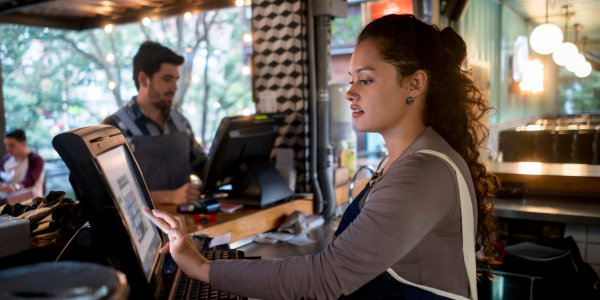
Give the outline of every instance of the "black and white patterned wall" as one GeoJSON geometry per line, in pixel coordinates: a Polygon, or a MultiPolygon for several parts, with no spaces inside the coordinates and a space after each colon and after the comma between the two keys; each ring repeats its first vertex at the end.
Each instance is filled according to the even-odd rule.
{"type": "Polygon", "coordinates": [[[275,143],[276,148],[294,148],[295,167],[297,171],[296,192],[310,192],[309,169],[309,130],[308,107],[308,74],[306,40],[306,0],[252,0],[253,63],[253,77],[254,99],[257,103],[257,112],[269,112],[269,108],[263,106],[270,98],[276,102],[269,106],[273,110],[286,114],[286,120],[275,143]]]}

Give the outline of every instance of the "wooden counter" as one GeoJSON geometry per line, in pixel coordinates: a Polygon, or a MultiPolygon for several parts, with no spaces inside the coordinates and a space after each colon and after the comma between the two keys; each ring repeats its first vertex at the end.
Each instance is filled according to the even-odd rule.
{"type": "Polygon", "coordinates": [[[286,216],[290,215],[293,211],[297,210],[312,214],[313,210],[313,204],[312,200],[293,200],[295,201],[286,202],[269,208],[263,209],[243,208],[230,214],[222,212],[217,212],[217,221],[204,224],[194,222],[193,218],[193,214],[180,214],[176,212],[176,205],[157,205],[157,209],[166,211],[175,215],[183,215],[188,233],[199,233],[214,237],[230,232],[232,233],[230,242],[236,242],[276,228],[283,222],[286,216]]]}

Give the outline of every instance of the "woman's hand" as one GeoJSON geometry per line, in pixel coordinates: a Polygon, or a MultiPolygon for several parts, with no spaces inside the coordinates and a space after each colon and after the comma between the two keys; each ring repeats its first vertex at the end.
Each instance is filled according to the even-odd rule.
{"type": "Polygon", "coordinates": [[[210,266],[212,262],[203,257],[198,251],[188,235],[180,228],[181,224],[169,213],[155,209],[151,211],[148,207],[144,207],[144,212],[147,217],[169,237],[169,242],[159,251],[162,253],[170,253],[177,264],[187,276],[203,282],[209,283],[209,274],[210,266]]]}

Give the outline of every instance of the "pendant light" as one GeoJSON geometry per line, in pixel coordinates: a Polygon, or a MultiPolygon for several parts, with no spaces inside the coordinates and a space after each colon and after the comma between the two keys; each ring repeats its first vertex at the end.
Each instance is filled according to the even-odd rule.
{"type": "Polygon", "coordinates": [[[585,61],[582,65],[580,65],[576,71],[574,73],[577,77],[582,78],[584,78],[590,75],[592,71],[592,67],[590,62],[589,61],[585,61]]]}
{"type": "MultiPolygon", "coordinates": [[[[586,62],[585,56],[581,53],[578,52],[565,66],[567,70],[571,72],[575,72],[578,68],[586,62]]],[[[575,32],[575,44],[576,46],[578,36],[578,32],[582,25],[578,24],[573,25],[575,32]]]]}
{"type": "Polygon", "coordinates": [[[585,63],[586,61],[584,55],[580,53],[577,53],[573,58],[569,60],[569,61],[565,66],[567,70],[571,72],[576,72],[574,71],[578,70],[579,66],[585,63]]]}
{"type": "Polygon", "coordinates": [[[530,36],[530,45],[533,50],[538,53],[544,55],[553,53],[563,42],[563,34],[560,28],[554,24],[548,22],[548,5],[549,0],[546,0],[546,23],[538,26],[533,30],[530,36]]]}
{"type": "MultiPolygon", "coordinates": [[[[584,78],[590,75],[592,71],[592,67],[590,62],[589,61],[585,61],[584,63],[579,65],[575,71],[574,73],[577,77],[584,78]]],[[[588,40],[588,38],[584,36],[583,41],[582,53],[585,53],[585,46],[588,40]]]]}
{"type": "MultiPolygon", "coordinates": [[[[577,46],[569,42],[563,42],[555,51],[552,56],[555,63],[560,66],[564,66],[568,64],[572,59],[576,59],[576,57],[579,52],[577,46]]],[[[567,40],[567,29],[569,16],[568,9],[571,5],[565,5],[564,8],[566,8],[565,32],[565,41],[567,40]]]]}

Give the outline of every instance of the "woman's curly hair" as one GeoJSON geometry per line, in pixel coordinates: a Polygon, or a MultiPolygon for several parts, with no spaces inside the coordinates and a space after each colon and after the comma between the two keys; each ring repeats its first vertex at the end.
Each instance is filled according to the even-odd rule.
{"type": "Polygon", "coordinates": [[[495,241],[494,235],[496,224],[495,210],[493,201],[500,184],[499,178],[487,170],[480,157],[480,150],[485,149],[489,133],[487,122],[490,110],[495,110],[471,78],[471,71],[462,71],[461,66],[467,55],[466,43],[450,26],[440,31],[436,25],[429,25],[408,14],[401,15],[387,15],[371,22],[362,31],[357,40],[357,44],[367,39],[374,42],[382,58],[396,67],[399,82],[404,77],[414,74],[418,70],[424,70],[428,76],[428,86],[422,118],[425,126],[430,126],[448,142],[451,147],[461,155],[466,162],[470,170],[475,189],[478,209],[478,222],[475,251],[480,251],[490,270],[496,265],[493,256],[495,241]]]}

